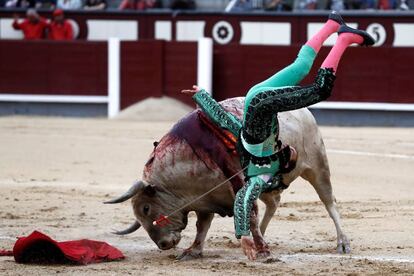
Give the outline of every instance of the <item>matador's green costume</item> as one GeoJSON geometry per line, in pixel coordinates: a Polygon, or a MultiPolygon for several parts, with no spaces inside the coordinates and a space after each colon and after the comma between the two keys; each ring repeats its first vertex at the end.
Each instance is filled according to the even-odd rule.
{"type": "Polygon", "coordinates": [[[204,89],[195,94],[193,98],[203,111],[219,126],[232,132],[238,138],[238,150],[243,168],[247,166],[245,173],[247,182],[245,186],[237,192],[234,209],[236,237],[239,238],[243,235],[250,235],[250,212],[256,199],[264,192],[279,184],[280,179],[280,143],[278,143],[278,134],[279,130],[277,112],[299,109],[319,102],[329,97],[335,77],[332,70],[326,69],[320,69],[314,83],[305,87],[294,87],[309,73],[316,55],[315,51],[310,47],[305,45],[301,49],[295,62],[263,82],[252,87],[245,98],[244,117],[242,124],[235,116],[225,111],[204,89]],[[268,175],[267,179],[263,179],[262,175],[268,175]]]}
{"type": "Polygon", "coordinates": [[[279,128],[277,114],[279,112],[304,108],[324,100],[330,96],[335,78],[335,74],[340,58],[349,44],[356,43],[363,45],[370,45],[374,44],[373,38],[363,31],[352,29],[345,24],[339,14],[332,12],[322,29],[301,48],[295,61],[290,65],[264,81],[252,87],[246,96],[245,101],[243,122],[239,122],[233,115],[227,112],[203,90],[194,95],[194,99],[208,117],[219,126],[232,132],[238,139],[238,150],[242,168],[245,168],[246,185],[237,192],[234,207],[236,237],[247,236],[250,232],[250,213],[254,203],[261,193],[271,190],[282,183],[281,174],[283,170],[282,165],[286,162],[284,153],[278,138],[279,128]],[[313,84],[302,87],[296,85],[306,77],[310,70],[317,54],[322,44],[331,34],[336,32],[339,34],[337,41],[319,70],[313,84]]]}

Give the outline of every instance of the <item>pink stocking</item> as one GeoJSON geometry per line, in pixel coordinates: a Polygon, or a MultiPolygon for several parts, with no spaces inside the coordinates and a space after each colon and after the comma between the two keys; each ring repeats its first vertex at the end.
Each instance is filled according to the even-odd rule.
{"type": "Polygon", "coordinates": [[[307,41],[305,45],[307,45],[311,47],[315,50],[316,53],[318,53],[324,42],[330,35],[337,32],[340,26],[340,24],[333,20],[329,19],[319,31],[312,38],[307,41]]]}
{"type": "Polygon", "coordinates": [[[348,46],[354,43],[361,44],[364,40],[362,36],[352,33],[343,33],[339,35],[337,40],[335,44],[331,50],[321,66],[321,68],[333,68],[334,72],[336,73],[339,62],[343,54],[348,46]]]}

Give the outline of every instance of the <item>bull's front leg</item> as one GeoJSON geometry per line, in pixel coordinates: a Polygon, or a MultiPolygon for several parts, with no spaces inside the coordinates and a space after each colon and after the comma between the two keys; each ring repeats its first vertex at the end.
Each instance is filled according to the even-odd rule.
{"type": "Polygon", "coordinates": [[[202,257],[202,253],[205,240],[208,231],[210,227],[212,221],[214,217],[214,213],[206,213],[196,212],[197,218],[196,226],[197,228],[197,233],[195,239],[193,243],[189,248],[185,249],[183,253],[176,258],[182,260],[189,260],[198,258],[202,257]]]}
{"type": "Polygon", "coordinates": [[[257,257],[260,258],[264,258],[269,257],[271,253],[268,245],[265,241],[259,227],[259,223],[258,208],[257,203],[254,203],[252,211],[250,217],[250,228],[256,248],[257,252],[257,257]]]}

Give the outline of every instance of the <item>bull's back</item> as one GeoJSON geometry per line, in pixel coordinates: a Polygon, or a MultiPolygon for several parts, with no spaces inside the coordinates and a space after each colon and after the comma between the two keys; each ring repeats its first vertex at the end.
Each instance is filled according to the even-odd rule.
{"type": "MultiPolygon", "coordinates": [[[[298,151],[298,159],[296,169],[287,176],[288,182],[292,181],[303,173],[304,170],[317,166],[327,166],[326,155],[323,140],[315,119],[311,112],[306,107],[301,109],[283,112],[278,113],[279,127],[279,139],[285,144],[293,146],[298,151]]],[[[239,97],[237,98],[233,98],[220,102],[225,109],[235,115],[242,121],[244,106],[244,97],[239,97]]]]}
{"type": "MultiPolygon", "coordinates": [[[[314,118],[308,109],[304,109],[282,112],[278,114],[280,130],[279,138],[285,144],[293,146],[298,151],[298,160],[296,168],[287,177],[289,182],[301,175],[305,169],[310,168],[324,158],[325,154],[322,138],[314,118]]],[[[239,161],[237,156],[233,156],[218,137],[202,124],[198,117],[197,111],[193,111],[176,124],[166,136],[174,136],[185,141],[191,148],[189,152],[197,155],[196,159],[200,159],[211,167],[218,167],[223,171],[226,178],[234,174],[239,168],[239,161]]],[[[231,98],[220,102],[223,108],[234,115],[242,121],[244,104],[244,97],[237,98],[231,98]]],[[[174,159],[178,162],[182,154],[178,154],[174,159]]],[[[236,186],[240,187],[241,183],[236,183],[236,186]]]]}
{"type": "MultiPolygon", "coordinates": [[[[318,127],[314,118],[310,111],[305,108],[295,110],[278,113],[278,118],[280,127],[279,136],[283,143],[294,145],[298,145],[300,142],[307,141],[313,137],[320,137],[320,133],[318,127]]],[[[236,98],[232,98],[225,100],[219,103],[223,106],[224,110],[225,109],[233,114],[242,121],[243,114],[244,102],[244,97],[238,97],[236,98]]]]}

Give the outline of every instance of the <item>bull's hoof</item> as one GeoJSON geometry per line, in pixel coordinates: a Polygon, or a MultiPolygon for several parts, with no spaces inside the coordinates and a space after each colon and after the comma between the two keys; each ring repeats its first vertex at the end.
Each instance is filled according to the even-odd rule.
{"type": "Polygon", "coordinates": [[[343,236],[338,242],[337,248],[337,252],[340,254],[349,254],[351,251],[350,243],[346,236],[343,236]]]}
{"type": "Polygon", "coordinates": [[[191,250],[185,250],[184,252],[176,257],[177,260],[184,261],[193,260],[197,259],[202,258],[202,252],[195,251],[191,250]]]}
{"type": "Polygon", "coordinates": [[[271,256],[271,253],[269,249],[267,248],[260,250],[257,252],[257,259],[265,259],[271,256]]]}

